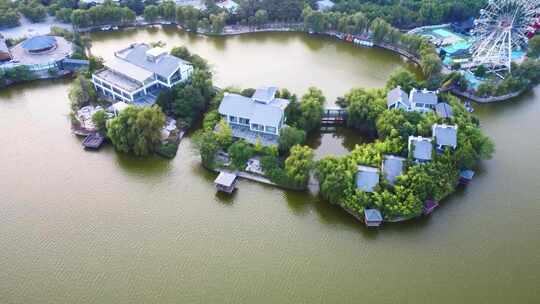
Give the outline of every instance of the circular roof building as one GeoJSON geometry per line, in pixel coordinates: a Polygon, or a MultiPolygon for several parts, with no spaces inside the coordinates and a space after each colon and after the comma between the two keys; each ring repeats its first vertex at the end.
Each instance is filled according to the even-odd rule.
{"type": "Polygon", "coordinates": [[[57,46],[57,42],[55,37],[51,36],[37,36],[28,39],[23,42],[21,46],[25,50],[30,53],[39,53],[43,52],[48,51],[55,48],[57,46]]]}

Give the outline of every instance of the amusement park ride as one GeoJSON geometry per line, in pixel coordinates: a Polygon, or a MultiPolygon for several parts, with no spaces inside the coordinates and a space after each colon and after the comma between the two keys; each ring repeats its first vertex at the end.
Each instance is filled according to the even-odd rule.
{"type": "Polygon", "coordinates": [[[523,52],[526,48],[529,39],[533,37],[537,30],[540,29],[540,0],[490,0],[486,8],[480,11],[480,16],[475,21],[475,26],[472,32],[474,40],[471,50],[473,66],[478,66],[482,65],[503,79],[505,72],[511,72],[511,64],[514,52],[523,52]]]}

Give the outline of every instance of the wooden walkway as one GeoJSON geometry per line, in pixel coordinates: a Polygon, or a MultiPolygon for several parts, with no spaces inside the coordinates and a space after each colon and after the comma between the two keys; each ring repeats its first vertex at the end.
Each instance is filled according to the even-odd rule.
{"type": "Polygon", "coordinates": [[[322,126],[334,125],[341,125],[345,124],[347,116],[347,112],[345,109],[337,108],[325,108],[323,114],[321,121],[322,126]]]}

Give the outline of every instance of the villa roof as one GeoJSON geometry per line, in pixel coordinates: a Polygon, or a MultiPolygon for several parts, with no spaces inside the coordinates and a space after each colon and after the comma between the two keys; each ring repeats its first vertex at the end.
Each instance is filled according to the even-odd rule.
{"type": "Polygon", "coordinates": [[[424,90],[420,91],[416,89],[412,89],[410,93],[410,101],[414,103],[420,103],[425,104],[436,105],[438,102],[438,95],[437,97],[438,92],[436,91],[429,91],[426,89],[422,89],[424,90]]]}
{"type": "Polygon", "coordinates": [[[226,93],[220,105],[218,110],[220,114],[228,115],[250,119],[250,123],[258,124],[268,126],[278,126],[283,117],[285,108],[289,102],[284,99],[274,99],[267,103],[258,102],[253,99],[238,94],[230,93],[226,93]]]}
{"type": "Polygon", "coordinates": [[[275,97],[276,92],[277,94],[278,88],[276,87],[268,86],[270,87],[263,87],[257,88],[255,92],[252,97],[252,99],[253,99],[260,102],[268,103],[272,101],[275,97]]]}
{"type": "Polygon", "coordinates": [[[368,192],[373,192],[375,187],[379,184],[379,171],[377,168],[365,166],[357,166],[356,184],[357,188],[363,191],[368,192]]]}
{"type": "Polygon", "coordinates": [[[403,171],[404,164],[405,158],[400,157],[392,155],[385,155],[384,158],[383,162],[382,167],[383,172],[388,182],[393,185],[395,183],[398,176],[402,175],[403,171]]]}
{"type": "Polygon", "coordinates": [[[456,147],[457,145],[457,125],[445,125],[435,124],[432,128],[433,136],[435,137],[437,145],[445,146],[449,146],[456,147]]]}
{"type": "Polygon", "coordinates": [[[399,101],[406,105],[406,106],[410,106],[410,104],[409,99],[406,93],[399,86],[388,92],[387,97],[387,105],[390,106],[394,104],[399,101]]]}
{"type": "Polygon", "coordinates": [[[143,68],[118,58],[113,58],[110,60],[106,61],[105,66],[111,70],[126,76],[132,79],[142,83],[149,78],[153,77],[153,73],[143,68]]]}
{"type": "Polygon", "coordinates": [[[453,116],[453,112],[451,107],[448,103],[440,102],[442,103],[438,103],[435,107],[436,113],[442,118],[449,118],[453,116]]]}
{"type": "Polygon", "coordinates": [[[220,172],[220,173],[214,182],[216,184],[227,187],[231,187],[234,183],[237,177],[236,175],[231,173],[225,172],[220,172]]]}
{"type": "Polygon", "coordinates": [[[409,139],[409,150],[411,149],[411,145],[414,145],[414,148],[412,152],[413,158],[417,160],[428,161],[432,159],[432,140],[433,139],[429,138],[410,136],[409,139]]]}
{"type": "Polygon", "coordinates": [[[156,48],[152,49],[149,45],[142,43],[138,44],[134,44],[127,48],[115,53],[116,56],[132,64],[163,77],[167,78],[177,70],[180,65],[184,64],[189,65],[190,63],[167,53],[161,48],[156,48]],[[147,55],[157,57],[156,60],[150,61],[147,55]]]}

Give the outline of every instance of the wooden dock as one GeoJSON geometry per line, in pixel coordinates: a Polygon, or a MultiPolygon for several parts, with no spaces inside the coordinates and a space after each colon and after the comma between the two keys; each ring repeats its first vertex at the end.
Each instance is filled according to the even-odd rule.
{"type": "Polygon", "coordinates": [[[96,150],[100,148],[103,143],[105,139],[104,136],[99,133],[95,132],[97,133],[92,133],[87,136],[86,137],[82,143],[83,147],[86,149],[96,150]]]}
{"type": "Polygon", "coordinates": [[[334,125],[341,125],[345,124],[347,116],[347,112],[345,109],[337,108],[327,108],[325,109],[324,110],[323,115],[321,119],[321,123],[323,126],[334,125]]]}

